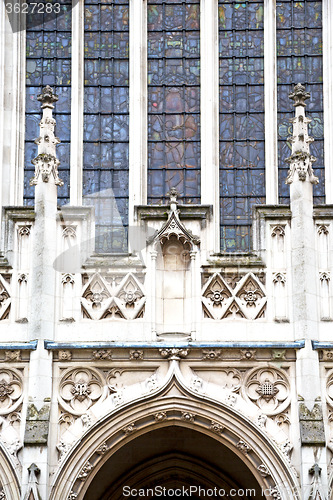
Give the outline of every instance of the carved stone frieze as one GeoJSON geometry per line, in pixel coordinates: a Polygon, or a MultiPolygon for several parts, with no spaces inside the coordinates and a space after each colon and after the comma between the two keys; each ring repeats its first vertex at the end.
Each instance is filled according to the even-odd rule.
{"type": "Polygon", "coordinates": [[[91,368],[79,368],[75,369],[71,369],[66,371],[60,382],[58,399],[61,406],[67,411],[76,415],[80,415],[86,412],[89,407],[90,407],[103,397],[105,397],[106,393],[103,379],[98,371],[91,368]]]}
{"type": "Polygon", "coordinates": [[[99,350],[94,350],[92,353],[92,359],[95,360],[102,360],[100,361],[108,360],[112,359],[112,351],[109,349],[101,349],[99,350]]]}
{"type": "Polygon", "coordinates": [[[256,319],[263,317],[266,301],[266,293],[261,282],[256,276],[251,273],[247,274],[241,278],[234,288],[230,287],[221,274],[215,273],[204,285],[202,292],[202,301],[205,317],[218,320],[225,319],[256,319]]]}
{"type": "Polygon", "coordinates": [[[243,393],[245,398],[254,403],[267,415],[274,415],[281,412],[289,405],[290,399],[290,386],[286,373],[279,369],[267,368],[257,368],[252,370],[247,374],[244,382],[243,393]]]}
{"type": "Polygon", "coordinates": [[[74,491],[71,491],[68,497],[68,500],[76,500],[78,496],[78,494],[73,492],[74,491]]]}
{"type": "Polygon", "coordinates": [[[244,350],[240,350],[241,361],[242,360],[252,360],[256,359],[256,350],[254,349],[246,349],[244,350]]]}

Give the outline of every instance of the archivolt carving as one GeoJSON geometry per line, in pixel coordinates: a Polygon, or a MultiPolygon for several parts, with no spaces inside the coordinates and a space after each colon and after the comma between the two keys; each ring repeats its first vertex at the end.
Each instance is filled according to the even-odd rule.
{"type": "Polygon", "coordinates": [[[81,299],[84,317],[91,319],[104,319],[111,318],[134,319],[140,317],[145,303],[144,292],[140,283],[134,275],[129,273],[119,282],[114,279],[113,286],[104,279],[100,274],[96,273],[91,278],[84,287],[81,299]]]}
{"type": "Polygon", "coordinates": [[[14,411],[21,403],[23,398],[23,381],[21,373],[17,370],[11,369],[0,369],[0,415],[5,415],[9,413],[14,411]]]}
{"type": "Polygon", "coordinates": [[[263,317],[266,301],[266,295],[263,286],[257,278],[251,272],[244,276],[237,284],[234,289],[228,285],[221,275],[216,273],[205,283],[202,292],[202,299],[205,315],[213,319],[236,319],[240,318],[249,319],[256,319],[263,317]]]}
{"type": "Polygon", "coordinates": [[[288,380],[284,372],[274,368],[264,368],[260,369],[253,369],[246,376],[243,389],[244,397],[248,400],[254,403],[267,415],[275,415],[281,412],[289,405],[290,399],[290,388],[288,380]]]}
{"type": "Polygon", "coordinates": [[[332,407],[333,405],[333,373],[332,371],[328,378],[327,383],[327,395],[326,397],[328,402],[332,407]]]}
{"type": "Polygon", "coordinates": [[[67,411],[75,415],[82,415],[85,411],[99,400],[104,399],[107,393],[107,387],[103,385],[103,381],[98,371],[91,368],[89,369],[80,368],[72,370],[66,372],[60,383],[58,400],[62,407],[67,411]]]}

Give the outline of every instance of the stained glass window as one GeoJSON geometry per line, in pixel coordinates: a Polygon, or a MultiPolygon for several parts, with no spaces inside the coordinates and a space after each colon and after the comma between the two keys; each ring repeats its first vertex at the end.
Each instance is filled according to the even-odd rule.
{"type": "Polygon", "coordinates": [[[263,1],[249,1],[219,0],[219,39],[220,143],[220,213],[221,235],[221,251],[249,251],[251,243],[250,233],[252,221],[252,205],[265,203],[264,98],[264,47],[263,18],[264,8],[263,1]]]}
{"type": "Polygon", "coordinates": [[[179,200],[184,203],[200,203],[200,81],[200,0],[148,0],[148,204],[158,204],[167,202],[166,193],[174,186],[180,194],[179,200]]]}
{"type": "Polygon", "coordinates": [[[277,72],[278,94],[278,140],[279,162],[279,203],[289,204],[290,187],[285,182],[289,165],[284,161],[291,153],[291,144],[286,142],[288,137],[292,135],[292,125],[288,120],[294,116],[292,104],[288,96],[295,84],[302,83],[311,94],[311,99],[307,101],[306,114],[312,121],[309,126],[309,133],[315,140],[310,147],[311,153],[317,158],[317,162],[313,164],[315,174],[319,179],[319,184],[314,187],[314,203],[324,203],[323,123],[322,48],[322,8],[321,1],[313,0],[298,1],[278,0],[276,8],[277,20],[277,72]]]}
{"type": "MultiPolygon", "coordinates": [[[[57,146],[57,156],[60,161],[59,176],[64,182],[63,186],[58,188],[58,204],[65,204],[69,202],[69,182],[71,102],[71,0],[61,0],[61,13],[57,15],[46,13],[32,13],[26,16],[26,119],[25,144],[24,200],[25,205],[33,205],[35,186],[30,186],[29,182],[34,174],[34,167],[31,162],[37,155],[37,146],[33,141],[40,136],[39,122],[42,114],[40,104],[36,96],[41,93],[42,88],[47,85],[53,87],[59,99],[55,106],[53,114],[56,120],[56,134],[62,142],[57,146]]],[[[40,12],[44,10],[39,8],[40,12]]]]}
{"type": "Polygon", "coordinates": [[[96,251],[100,253],[127,252],[128,200],[128,188],[129,116],[129,5],[127,0],[113,0],[109,1],[88,0],[85,4],[85,37],[84,41],[85,57],[84,122],[83,198],[86,205],[95,206],[96,236],[96,251]]]}

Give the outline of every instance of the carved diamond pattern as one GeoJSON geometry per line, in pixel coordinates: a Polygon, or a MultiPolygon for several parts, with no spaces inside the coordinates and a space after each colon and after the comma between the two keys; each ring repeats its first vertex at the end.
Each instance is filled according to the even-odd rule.
{"type": "Polygon", "coordinates": [[[96,272],[84,287],[81,299],[82,310],[84,318],[99,320],[104,319],[135,319],[143,315],[145,300],[146,300],[142,286],[134,275],[130,273],[125,276],[120,280],[105,279],[96,272]]]}
{"type": "Polygon", "coordinates": [[[7,319],[9,311],[11,300],[8,283],[4,280],[2,276],[0,274],[0,320],[7,319]]]}
{"type": "Polygon", "coordinates": [[[248,273],[237,283],[234,289],[230,287],[220,274],[214,274],[206,283],[202,291],[202,300],[204,312],[204,316],[213,319],[248,319],[253,320],[265,317],[266,298],[266,294],[262,284],[252,273],[248,273]]]}

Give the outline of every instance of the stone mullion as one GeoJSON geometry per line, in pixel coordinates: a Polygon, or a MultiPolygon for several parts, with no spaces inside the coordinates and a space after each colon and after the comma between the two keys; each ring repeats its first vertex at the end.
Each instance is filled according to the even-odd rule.
{"type": "Polygon", "coordinates": [[[278,158],[277,125],[277,68],[276,45],[276,0],[265,0],[264,7],[264,74],[265,96],[265,168],[266,190],[266,204],[278,204],[278,158]]]}
{"type": "Polygon", "coordinates": [[[70,165],[70,205],[82,205],[83,149],[83,127],[84,119],[83,115],[84,109],[84,0],[79,0],[76,4],[73,0],[72,19],[72,49],[71,72],[71,124],[70,165]]]}

